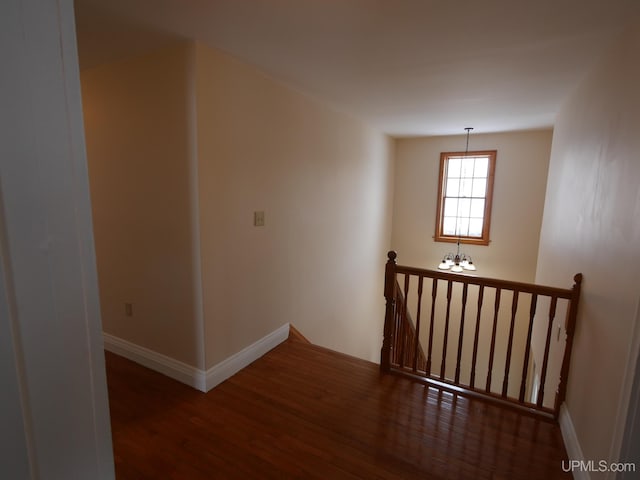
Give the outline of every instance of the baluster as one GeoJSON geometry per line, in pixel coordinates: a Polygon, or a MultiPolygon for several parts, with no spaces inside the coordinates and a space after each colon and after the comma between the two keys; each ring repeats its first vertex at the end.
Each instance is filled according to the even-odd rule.
{"type": "Polygon", "coordinates": [[[399,365],[400,361],[400,347],[402,340],[402,320],[404,317],[404,304],[401,286],[397,282],[396,289],[396,311],[393,341],[394,343],[392,355],[394,365],[399,365]]]}
{"type": "Polygon", "coordinates": [[[395,305],[392,328],[391,330],[392,334],[391,338],[390,355],[390,364],[394,364],[397,363],[395,357],[397,353],[396,345],[397,337],[397,330],[399,310],[401,307],[397,301],[397,297],[394,299],[395,305]]]}
{"type": "Polygon", "coordinates": [[[519,395],[519,402],[522,403],[524,402],[525,393],[526,389],[526,382],[528,373],[528,369],[529,359],[531,347],[531,342],[533,323],[536,311],[537,303],[537,294],[533,293],[531,299],[531,304],[530,309],[528,330],[526,342],[526,346],[524,360],[520,390],[519,395]]]}
{"type": "Polygon", "coordinates": [[[509,375],[512,350],[513,339],[515,326],[515,322],[518,304],[519,291],[514,289],[513,294],[510,327],[509,333],[507,353],[505,363],[505,369],[503,383],[502,393],[502,397],[507,397],[509,375]]]}
{"type": "MultiPolygon", "coordinates": [[[[401,299],[399,294],[396,299],[396,309],[394,329],[393,336],[393,363],[397,365],[400,361],[399,356],[401,336],[401,329],[403,313],[403,303],[401,299]]],[[[397,293],[401,291],[398,284],[397,293]]]]}
{"type": "Polygon", "coordinates": [[[442,358],[440,375],[440,379],[445,379],[446,358],[447,352],[448,332],[450,316],[451,295],[452,291],[452,280],[448,280],[447,293],[447,301],[445,321],[445,326],[443,343],[442,358]]]}
{"type": "Polygon", "coordinates": [[[413,350],[414,355],[412,368],[414,373],[416,373],[419,354],[418,353],[419,339],[421,319],[421,304],[423,288],[423,283],[424,277],[420,276],[419,278],[418,289],[417,296],[418,294],[417,309],[416,321],[415,332],[415,336],[413,350]]]}
{"type": "Polygon", "coordinates": [[[462,301],[462,306],[460,326],[458,347],[456,368],[455,375],[455,383],[458,384],[460,377],[460,368],[463,340],[466,307],[468,290],[468,284],[464,282],[463,286],[462,301]]]}
{"type": "Polygon", "coordinates": [[[428,355],[425,375],[429,376],[431,375],[432,353],[433,340],[434,328],[435,310],[437,293],[437,285],[438,280],[434,278],[432,280],[432,299],[430,321],[430,325],[428,345],[428,355]]]}
{"type": "Polygon", "coordinates": [[[472,360],[472,365],[470,383],[470,387],[474,388],[475,384],[476,366],[478,348],[479,336],[479,332],[481,316],[481,312],[483,301],[484,289],[484,285],[480,285],[479,288],[477,310],[476,322],[475,327],[474,342],[472,360]]]}
{"type": "Polygon", "coordinates": [[[408,298],[410,279],[410,275],[405,273],[404,286],[404,290],[403,313],[400,326],[401,330],[400,335],[400,351],[399,364],[400,368],[404,368],[407,339],[410,330],[408,327],[408,298]]]}
{"type": "Polygon", "coordinates": [[[545,386],[549,354],[552,329],[556,311],[557,301],[557,297],[553,296],[550,304],[548,325],[543,362],[541,373],[540,385],[537,400],[537,406],[541,407],[543,403],[544,393],[544,386],[545,386]]]}
{"type": "Polygon", "coordinates": [[[486,386],[485,391],[490,393],[491,389],[492,373],[495,350],[496,331],[497,331],[498,314],[500,305],[501,289],[496,287],[496,292],[494,306],[494,313],[492,333],[490,353],[488,370],[486,386]]]}

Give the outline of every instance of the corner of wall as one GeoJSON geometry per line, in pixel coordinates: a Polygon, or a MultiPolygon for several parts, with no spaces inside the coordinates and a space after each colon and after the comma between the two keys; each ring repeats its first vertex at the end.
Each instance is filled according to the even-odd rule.
{"type": "Polygon", "coordinates": [[[235,354],[225,359],[206,371],[194,367],[152,350],[135,344],[103,332],[105,350],[123,357],[205,393],[209,391],[270,351],[288,338],[291,325],[287,323],[235,354]]]}
{"type": "Polygon", "coordinates": [[[103,333],[105,350],[128,359],[143,366],[181,382],[203,392],[207,391],[205,385],[205,376],[203,371],[199,369],[147,348],[135,344],[107,333],[103,333]]]}
{"type": "Polygon", "coordinates": [[[246,348],[208,369],[205,376],[205,391],[209,391],[271,350],[288,339],[291,324],[287,323],[246,348]]]}
{"type": "Polygon", "coordinates": [[[198,65],[198,41],[188,41],[186,48],[186,73],[187,89],[186,93],[187,109],[188,159],[189,205],[189,210],[191,230],[191,251],[193,270],[192,274],[193,284],[194,318],[195,327],[197,331],[196,359],[198,368],[206,369],[206,342],[203,282],[202,277],[202,256],[200,222],[199,176],[198,131],[197,73],[198,65]]]}

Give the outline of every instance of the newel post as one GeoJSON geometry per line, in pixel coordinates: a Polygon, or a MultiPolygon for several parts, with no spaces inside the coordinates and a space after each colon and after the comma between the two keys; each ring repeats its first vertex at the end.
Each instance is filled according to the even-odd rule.
{"type": "Polygon", "coordinates": [[[554,409],[554,414],[557,420],[559,414],[559,410],[566,397],[567,380],[569,369],[578,310],[578,305],[581,292],[581,284],[583,276],[580,272],[574,276],[574,284],[572,288],[572,295],[565,327],[567,337],[566,340],[564,355],[561,369],[559,386],[554,409]]]}
{"type": "Polygon", "coordinates": [[[395,251],[388,251],[388,260],[385,269],[385,275],[384,294],[386,302],[383,343],[381,353],[381,359],[380,366],[382,372],[390,372],[391,353],[391,349],[393,333],[393,328],[395,312],[395,298],[396,276],[396,261],[397,255],[395,251]]]}

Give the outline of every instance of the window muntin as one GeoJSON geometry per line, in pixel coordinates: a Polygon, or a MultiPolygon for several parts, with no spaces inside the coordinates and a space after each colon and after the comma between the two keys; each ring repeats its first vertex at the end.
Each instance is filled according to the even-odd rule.
{"type": "Polygon", "coordinates": [[[440,174],[435,241],[456,242],[459,238],[462,243],[467,243],[485,245],[489,244],[489,233],[496,151],[452,152],[442,152],[440,162],[440,174]]]}

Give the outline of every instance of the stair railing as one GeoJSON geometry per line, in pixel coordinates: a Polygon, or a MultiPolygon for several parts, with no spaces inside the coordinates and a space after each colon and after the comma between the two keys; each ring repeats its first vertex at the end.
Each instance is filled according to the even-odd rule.
{"type": "Polygon", "coordinates": [[[560,406],[565,398],[582,276],[576,273],[573,288],[566,289],[396,265],[397,254],[390,250],[385,272],[385,293],[386,305],[383,342],[380,367],[382,371],[406,376],[456,392],[480,397],[547,417],[557,418],[560,406]],[[555,389],[555,398],[550,398],[544,390],[555,389]],[[481,370],[486,376],[484,382],[478,377],[481,370]],[[559,317],[566,308],[564,323],[559,317]],[[563,343],[560,336],[563,328],[565,334],[563,343]],[[557,328],[557,339],[553,334],[557,328]]]}

